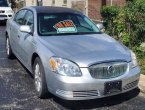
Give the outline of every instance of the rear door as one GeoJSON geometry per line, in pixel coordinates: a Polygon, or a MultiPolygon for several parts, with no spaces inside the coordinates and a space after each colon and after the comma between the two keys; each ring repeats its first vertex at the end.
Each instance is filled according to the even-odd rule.
{"type": "Polygon", "coordinates": [[[12,48],[17,57],[19,57],[18,51],[20,48],[18,45],[19,40],[20,38],[20,34],[19,36],[20,32],[20,26],[23,25],[24,21],[24,17],[26,13],[27,10],[23,10],[25,9],[21,10],[16,13],[14,18],[12,22],[11,21],[10,32],[10,37],[12,48]]]}

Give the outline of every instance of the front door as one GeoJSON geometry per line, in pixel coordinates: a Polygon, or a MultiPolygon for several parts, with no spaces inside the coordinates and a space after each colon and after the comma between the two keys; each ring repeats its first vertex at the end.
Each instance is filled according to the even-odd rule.
{"type": "Polygon", "coordinates": [[[30,60],[31,54],[34,48],[33,42],[34,36],[33,38],[34,23],[34,19],[33,12],[31,11],[27,11],[27,12],[24,19],[24,25],[30,26],[31,30],[31,33],[21,32],[20,35],[21,33],[20,37],[21,36],[18,43],[20,44],[18,44],[20,48],[19,54],[21,58],[26,65],[27,67],[28,65],[27,66],[28,62],[29,58],[30,60]]]}
{"type": "Polygon", "coordinates": [[[20,39],[20,26],[23,25],[23,19],[26,13],[26,10],[21,10],[17,12],[11,24],[10,29],[10,39],[12,48],[17,57],[19,57],[18,50],[19,52],[20,46],[19,48],[18,43],[20,39]]]}

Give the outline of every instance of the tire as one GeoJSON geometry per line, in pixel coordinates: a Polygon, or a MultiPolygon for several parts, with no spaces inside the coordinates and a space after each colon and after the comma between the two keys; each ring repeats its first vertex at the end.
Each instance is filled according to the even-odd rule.
{"type": "Polygon", "coordinates": [[[11,48],[10,42],[8,36],[6,39],[6,51],[8,59],[13,59],[14,57],[14,55],[11,48]]]}
{"type": "Polygon", "coordinates": [[[46,98],[48,95],[48,91],[46,81],[45,75],[44,68],[41,61],[39,57],[37,57],[34,62],[33,67],[34,81],[35,89],[37,94],[39,98],[46,98]]]}

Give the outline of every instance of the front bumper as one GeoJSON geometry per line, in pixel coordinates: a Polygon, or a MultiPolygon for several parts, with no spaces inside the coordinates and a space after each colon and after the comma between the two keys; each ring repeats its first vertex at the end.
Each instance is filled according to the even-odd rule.
{"type": "Polygon", "coordinates": [[[47,82],[49,90],[51,93],[63,99],[70,100],[84,100],[100,98],[115,95],[120,94],[131,90],[137,87],[138,85],[139,78],[140,74],[140,68],[138,67],[136,67],[134,68],[125,74],[121,76],[115,78],[109,79],[96,79],[92,78],[87,68],[81,68],[83,75],[82,77],[71,77],[61,76],[57,74],[53,73],[54,77],[54,79],[50,81],[48,77],[47,80],[48,78],[47,82]],[[105,90],[104,86],[106,82],[119,81],[119,80],[122,81],[122,91],[118,92],[115,92],[108,95],[104,95],[104,90],[105,90]]]}
{"type": "Polygon", "coordinates": [[[13,14],[11,13],[7,14],[0,14],[0,21],[5,21],[11,18],[13,14]]]}

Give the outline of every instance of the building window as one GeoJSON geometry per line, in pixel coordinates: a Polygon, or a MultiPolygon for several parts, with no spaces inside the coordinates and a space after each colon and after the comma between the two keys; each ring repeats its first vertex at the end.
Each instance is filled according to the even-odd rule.
{"type": "Polygon", "coordinates": [[[67,0],[63,0],[63,6],[67,6],[67,0]]]}
{"type": "Polygon", "coordinates": [[[42,6],[43,4],[42,5],[42,0],[37,0],[37,6],[42,6]]]}
{"type": "Polygon", "coordinates": [[[55,0],[52,0],[52,6],[55,6],[55,0]]]}
{"type": "Polygon", "coordinates": [[[67,0],[63,0],[63,3],[66,4],[67,4],[67,0]]]}
{"type": "Polygon", "coordinates": [[[102,6],[105,6],[106,4],[106,0],[102,0],[102,6]]]}

